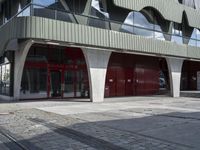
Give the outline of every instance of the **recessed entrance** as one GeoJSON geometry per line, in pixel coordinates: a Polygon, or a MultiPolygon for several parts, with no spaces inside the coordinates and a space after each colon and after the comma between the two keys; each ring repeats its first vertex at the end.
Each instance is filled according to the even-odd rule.
{"type": "Polygon", "coordinates": [[[48,98],[53,98],[51,99],[59,98],[57,99],[64,98],[89,98],[89,89],[88,76],[87,69],[83,53],[82,53],[81,49],[75,48],[57,47],[53,46],[41,45],[34,45],[30,50],[27,57],[24,68],[23,76],[21,86],[21,91],[20,93],[21,99],[27,99],[48,98]]]}
{"type": "Polygon", "coordinates": [[[61,98],[62,96],[62,90],[61,86],[62,87],[61,85],[63,84],[61,78],[61,71],[59,70],[51,70],[50,73],[50,81],[49,79],[50,83],[49,81],[50,86],[50,90],[49,93],[50,93],[49,97],[54,98],[61,98]]]}
{"type": "Polygon", "coordinates": [[[106,78],[105,89],[105,97],[111,97],[128,96],[132,96],[151,95],[164,94],[168,93],[169,86],[168,77],[168,70],[166,66],[167,66],[165,59],[161,58],[146,56],[135,55],[127,54],[116,53],[112,53],[108,66],[106,78]]]}

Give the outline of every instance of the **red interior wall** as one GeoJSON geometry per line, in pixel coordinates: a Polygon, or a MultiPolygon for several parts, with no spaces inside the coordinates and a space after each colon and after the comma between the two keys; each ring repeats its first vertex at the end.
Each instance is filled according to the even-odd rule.
{"type": "Polygon", "coordinates": [[[199,62],[189,61],[184,61],[183,66],[182,72],[181,83],[181,90],[197,90],[197,72],[200,71],[200,64],[199,62]]]}
{"type": "Polygon", "coordinates": [[[159,78],[160,74],[159,63],[159,59],[154,57],[152,57],[133,55],[127,54],[113,53],[111,56],[108,67],[106,79],[105,93],[105,97],[126,96],[145,95],[149,95],[156,94],[159,90],[159,78]]]}

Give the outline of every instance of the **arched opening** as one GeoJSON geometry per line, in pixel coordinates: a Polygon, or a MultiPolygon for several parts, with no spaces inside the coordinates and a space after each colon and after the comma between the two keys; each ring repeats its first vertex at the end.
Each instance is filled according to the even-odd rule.
{"type": "Polygon", "coordinates": [[[5,52],[3,56],[0,57],[0,95],[9,96],[13,96],[13,90],[14,74],[14,52],[10,51],[6,51],[8,52],[5,52]]]}
{"type": "Polygon", "coordinates": [[[194,28],[190,27],[189,24],[186,13],[184,10],[182,18],[182,23],[178,23],[174,22],[173,24],[172,33],[173,37],[172,35],[172,41],[177,43],[178,44],[189,44],[190,46],[191,42],[193,42],[192,44],[194,45],[196,38],[191,41],[191,37],[193,33],[194,28]]]}
{"type": "Polygon", "coordinates": [[[181,77],[181,96],[190,97],[200,97],[200,65],[199,61],[197,61],[185,60],[183,64],[182,72],[181,77]]]}
{"type": "Polygon", "coordinates": [[[27,56],[24,67],[21,85],[20,94],[20,99],[27,99],[50,98],[89,98],[89,86],[87,69],[85,59],[81,49],[79,48],[66,47],[49,45],[38,44],[34,44],[30,49],[27,56]]]}
{"type": "Polygon", "coordinates": [[[194,29],[195,28],[190,27],[189,25],[188,18],[185,11],[183,13],[182,23],[183,25],[182,24],[183,28],[182,27],[183,34],[183,38],[184,36],[183,41],[184,44],[188,44],[189,42],[194,29]]]}
{"type": "Polygon", "coordinates": [[[147,56],[128,54],[117,53],[113,52],[110,58],[108,66],[106,79],[105,90],[105,97],[109,97],[130,96],[137,96],[150,95],[167,94],[169,91],[169,78],[167,66],[165,59],[151,56],[147,56]]]}
{"type": "Polygon", "coordinates": [[[133,11],[129,13],[124,22],[121,28],[121,31],[144,36],[148,38],[155,38],[161,40],[170,40],[171,38],[171,36],[167,34],[169,32],[170,28],[170,21],[165,20],[161,14],[155,9],[150,7],[146,7],[139,11],[133,11]]]}
{"type": "Polygon", "coordinates": [[[200,89],[200,63],[197,61],[191,61],[185,60],[183,64],[181,80],[181,90],[184,91],[199,91],[200,89]]]}

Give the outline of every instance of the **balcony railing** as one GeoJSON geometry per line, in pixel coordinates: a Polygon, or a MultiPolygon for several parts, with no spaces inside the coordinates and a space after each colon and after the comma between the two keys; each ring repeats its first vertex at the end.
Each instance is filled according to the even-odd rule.
{"type": "Polygon", "coordinates": [[[94,17],[96,16],[91,16],[80,14],[76,14],[68,11],[62,10],[57,10],[36,4],[34,4],[30,3],[18,13],[4,24],[0,27],[0,28],[6,24],[8,22],[14,18],[18,17],[27,16],[35,16],[53,19],[77,24],[81,24],[109,30],[115,30],[113,31],[123,32],[131,34],[138,35],[148,38],[152,38],[157,40],[168,41],[174,42],[178,44],[186,44],[191,46],[200,47],[200,34],[194,38],[190,37],[183,36],[179,34],[171,34],[161,31],[161,29],[155,30],[157,29],[151,29],[133,25],[129,24],[127,24],[105,18],[105,19],[94,17]],[[79,21],[81,20],[87,20],[85,21],[79,21]]]}

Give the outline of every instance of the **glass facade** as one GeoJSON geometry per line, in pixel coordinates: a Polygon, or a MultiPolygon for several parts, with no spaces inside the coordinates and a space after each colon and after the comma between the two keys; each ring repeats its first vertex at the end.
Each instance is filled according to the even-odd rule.
{"type": "Polygon", "coordinates": [[[20,99],[41,98],[54,98],[75,97],[89,97],[89,87],[87,71],[85,60],[81,50],[76,48],[71,48],[51,46],[39,45],[34,45],[30,50],[26,59],[21,85],[20,99]]]}
{"type": "MultiPolygon", "coordinates": [[[[27,6],[31,1],[32,0],[6,0],[2,5],[2,9],[0,9],[0,22],[1,24],[5,23],[13,17],[27,6]]],[[[27,9],[25,13],[25,10],[23,13],[24,17],[26,15],[30,15],[30,7],[28,11],[27,9]]]]}
{"type": "Polygon", "coordinates": [[[94,17],[89,18],[88,23],[88,25],[101,28],[105,29],[109,29],[110,28],[109,26],[109,22],[105,20],[109,20],[109,13],[107,12],[106,11],[104,6],[103,5],[102,1],[96,0],[92,0],[90,15],[94,17]]]}
{"type": "Polygon", "coordinates": [[[8,54],[8,58],[7,56],[5,56],[1,58],[2,62],[0,65],[0,93],[1,95],[12,96],[13,84],[12,85],[13,81],[13,66],[12,68],[13,64],[13,59],[12,54],[11,54],[7,53],[6,55],[8,54]]]}
{"type": "Polygon", "coordinates": [[[154,12],[150,10],[150,13],[147,12],[145,13],[134,11],[129,13],[122,26],[121,29],[122,32],[133,33],[131,34],[146,36],[144,37],[151,38],[155,38],[161,40],[165,40],[164,36],[162,32],[163,32],[159,24],[157,19],[154,14],[154,12]]]}
{"type": "MultiPolygon", "coordinates": [[[[69,22],[77,23],[105,29],[113,30],[143,36],[147,38],[154,38],[160,40],[165,40],[177,43],[178,44],[188,44],[192,46],[199,46],[200,40],[196,35],[199,29],[194,29],[193,34],[190,34],[192,28],[187,25],[187,19],[185,14],[184,16],[183,23],[170,22],[170,21],[164,19],[162,15],[158,11],[154,9],[149,7],[145,8],[140,11],[128,11],[124,9],[119,8],[115,6],[109,2],[98,0],[91,0],[91,9],[85,10],[85,7],[87,3],[87,0],[29,0],[18,0],[14,1],[10,0],[6,0],[2,5],[2,9],[0,9],[0,24],[6,23],[10,19],[17,14],[17,17],[26,16],[35,16],[53,19],[69,22]]],[[[184,4],[189,5],[189,0],[181,0],[180,3],[184,4]]],[[[195,1],[195,6],[199,5],[197,4],[199,0],[195,1]]]]}
{"type": "Polygon", "coordinates": [[[182,35],[183,37],[182,30],[182,24],[174,23],[172,31],[172,40],[171,41],[176,43],[179,44],[183,44],[183,40],[182,35]]]}

